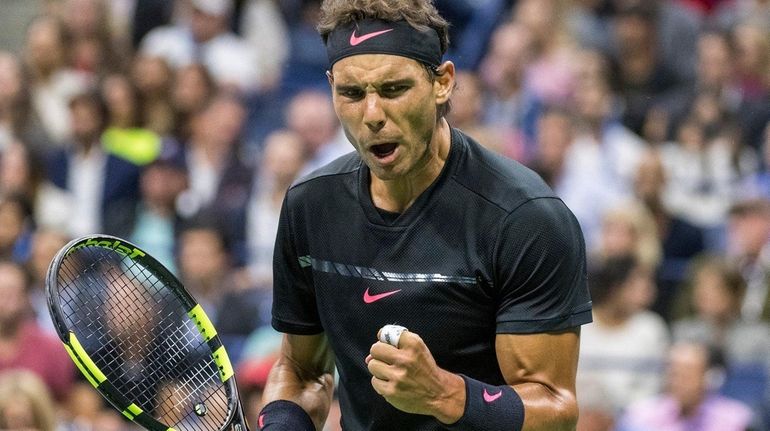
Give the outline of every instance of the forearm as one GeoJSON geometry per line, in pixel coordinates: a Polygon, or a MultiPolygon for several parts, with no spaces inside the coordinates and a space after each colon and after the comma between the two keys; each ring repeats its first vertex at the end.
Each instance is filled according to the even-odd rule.
{"type": "MultiPolygon", "coordinates": [[[[569,431],[574,430],[577,422],[577,408],[574,395],[568,391],[554,389],[540,383],[525,383],[512,386],[524,404],[524,423],[522,431],[569,431]]],[[[446,392],[452,395],[434,404],[436,408],[434,415],[441,423],[452,424],[460,420],[465,413],[466,403],[465,381],[459,376],[453,374],[454,378],[448,378],[444,381],[449,382],[446,392]]],[[[497,393],[490,389],[489,393],[497,393]]]]}
{"type": "Polygon", "coordinates": [[[276,362],[269,375],[263,396],[264,404],[277,400],[287,400],[297,403],[306,411],[313,421],[317,430],[322,429],[329,411],[333,396],[334,381],[333,372],[314,372],[302,369],[296,364],[285,358],[281,358],[276,362]]]}
{"type": "Polygon", "coordinates": [[[539,383],[524,383],[512,386],[522,399],[525,408],[524,423],[523,431],[571,431],[575,429],[578,416],[577,405],[574,394],[566,390],[558,390],[539,383]]]}

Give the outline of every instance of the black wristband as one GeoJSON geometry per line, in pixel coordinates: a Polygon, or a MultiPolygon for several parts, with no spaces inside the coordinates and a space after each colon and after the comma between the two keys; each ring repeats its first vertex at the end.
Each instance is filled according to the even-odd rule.
{"type": "Polygon", "coordinates": [[[504,431],[522,431],[524,419],[524,405],[519,395],[508,385],[494,386],[472,379],[464,375],[459,375],[465,380],[466,394],[465,413],[456,423],[449,425],[444,425],[450,430],[504,431]]]}
{"type": "Polygon", "coordinates": [[[267,404],[261,411],[258,418],[258,430],[279,431],[316,431],[315,427],[308,413],[300,406],[292,401],[284,400],[276,400],[267,404]]]}

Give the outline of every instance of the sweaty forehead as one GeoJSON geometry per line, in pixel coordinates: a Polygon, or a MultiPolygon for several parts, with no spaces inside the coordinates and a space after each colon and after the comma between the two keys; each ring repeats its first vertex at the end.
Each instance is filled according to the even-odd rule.
{"type": "Polygon", "coordinates": [[[332,68],[332,73],[336,84],[368,84],[392,80],[411,79],[417,79],[423,77],[424,72],[420,63],[415,60],[400,56],[385,54],[362,54],[345,58],[335,63],[332,68]]]}

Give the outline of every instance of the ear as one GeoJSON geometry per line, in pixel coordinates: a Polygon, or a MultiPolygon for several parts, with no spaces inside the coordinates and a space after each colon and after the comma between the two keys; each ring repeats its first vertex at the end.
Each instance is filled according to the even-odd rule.
{"type": "Polygon", "coordinates": [[[434,88],[436,92],[436,104],[439,105],[446,103],[451,98],[455,85],[455,78],[456,72],[454,64],[450,61],[446,61],[438,67],[438,72],[434,82],[434,88]]]}

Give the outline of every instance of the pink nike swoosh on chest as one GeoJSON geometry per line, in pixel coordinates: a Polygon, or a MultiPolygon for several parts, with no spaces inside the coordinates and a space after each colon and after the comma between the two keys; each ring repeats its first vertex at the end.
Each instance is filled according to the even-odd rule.
{"type": "Polygon", "coordinates": [[[373,295],[369,293],[368,287],[364,293],[363,299],[366,304],[370,304],[378,301],[382,299],[395,294],[401,291],[401,289],[382,293],[373,295]]]}

